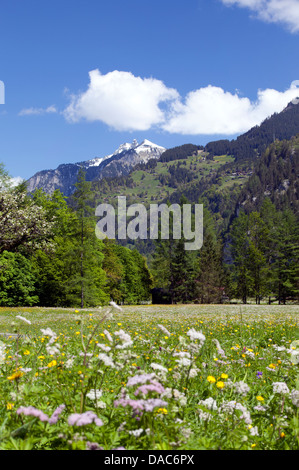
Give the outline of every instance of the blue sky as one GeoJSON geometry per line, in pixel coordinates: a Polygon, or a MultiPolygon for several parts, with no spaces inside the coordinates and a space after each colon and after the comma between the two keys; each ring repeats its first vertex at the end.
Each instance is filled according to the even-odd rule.
{"type": "Polygon", "coordinates": [[[299,96],[299,0],[88,0],[2,0],[0,10],[0,79],[5,87],[5,103],[0,105],[0,160],[12,177],[28,178],[38,171],[57,167],[60,163],[71,163],[111,154],[121,143],[147,139],[168,148],[186,143],[203,144],[221,138],[233,139],[270,115],[283,109],[295,96],[299,96]]]}

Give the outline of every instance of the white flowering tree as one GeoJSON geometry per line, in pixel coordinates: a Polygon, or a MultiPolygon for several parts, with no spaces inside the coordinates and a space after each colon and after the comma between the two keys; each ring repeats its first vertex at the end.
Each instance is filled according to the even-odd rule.
{"type": "Polygon", "coordinates": [[[16,251],[21,246],[31,251],[34,248],[44,248],[50,240],[53,226],[53,222],[46,221],[45,210],[41,207],[35,204],[33,200],[27,196],[26,192],[17,188],[14,190],[5,190],[0,193],[0,254],[6,251],[16,251]]]}

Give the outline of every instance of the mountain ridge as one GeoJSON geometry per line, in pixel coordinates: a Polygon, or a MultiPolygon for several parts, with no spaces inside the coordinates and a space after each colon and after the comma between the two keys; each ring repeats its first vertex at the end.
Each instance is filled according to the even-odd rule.
{"type": "Polygon", "coordinates": [[[26,181],[27,185],[27,191],[30,193],[37,189],[42,189],[47,193],[51,194],[55,189],[59,189],[66,197],[70,196],[75,190],[75,185],[80,167],[86,171],[86,181],[92,181],[103,178],[111,178],[129,174],[133,167],[139,163],[145,163],[150,159],[158,159],[166,149],[146,139],[139,144],[135,138],[132,143],[122,143],[112,154],[75,163],[62,163],[55,169],[42,170],[38,172],[26,181]]]}

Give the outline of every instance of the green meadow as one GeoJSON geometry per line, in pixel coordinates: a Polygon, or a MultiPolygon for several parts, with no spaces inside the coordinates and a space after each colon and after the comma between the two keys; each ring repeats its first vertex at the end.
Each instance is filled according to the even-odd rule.
{"type": "Polygon", "coordinates": [[[298,314],[299,306],[235,305],[185,305],[161,306],[145,305],[120,307],[113,305],[96,309],[0,308],[1,415],[0,449],[55,450],[117,449],[136,450],[226,450],[230,449],[253,450],[298,450],[299,446],[298,314]]]}

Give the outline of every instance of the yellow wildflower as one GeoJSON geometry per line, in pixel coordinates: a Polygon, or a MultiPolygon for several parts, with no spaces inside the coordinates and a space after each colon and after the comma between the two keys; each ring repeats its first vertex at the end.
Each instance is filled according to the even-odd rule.
{"type": "Polygon", "coordinates": [[[46,366],[50,368],[57,365],[57,361],[55,360],[52,361],[46,366]]]}
{"type": "Polygon", "coordinates": [[[216,379],[212,376],[208,376],[207,379],[208,382],[211,383],[215,383],[216,381],[216,379]]]}
{"type": "Polygon", "coordinates": [[[217,388],[221,388],[220,389],[224,388],[225,385],[223,381],[218,381],[216,384],[217,388]]]}
{"type": "Polygon", "coordinates": [[[16,372],[11,375],[12,376],[7,377],[8,380],[16,380],[23,376],[24,375],[23,372],[19,371],[16,371],[16,372]]]}

